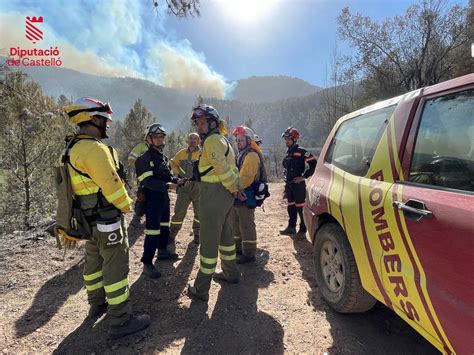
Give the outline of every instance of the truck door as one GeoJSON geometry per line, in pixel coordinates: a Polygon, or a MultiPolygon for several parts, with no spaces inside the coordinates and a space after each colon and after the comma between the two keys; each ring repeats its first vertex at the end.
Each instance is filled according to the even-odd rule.
{"type": "Polygon", "coordinates": [[[398,255],[384,253],[382,270],[387,274],[384,280],[389,280],[390,274],[400,283],[387,282],[386,288],[393,290],[397,286],[399,302],[394,304],[396,311],[416,328],[427,335],[428,339],[440,349],[447,352],[470,353],[474,350],[474,339],[472,332],[474,321],[474,279],[471,274],[474,268],[474,90],[471,86],[422,98],[411,128],[402,162],[404,177],[395,183],[387,197],[393,206],[399,234],[403,245],[403,251],[398,255]]]}

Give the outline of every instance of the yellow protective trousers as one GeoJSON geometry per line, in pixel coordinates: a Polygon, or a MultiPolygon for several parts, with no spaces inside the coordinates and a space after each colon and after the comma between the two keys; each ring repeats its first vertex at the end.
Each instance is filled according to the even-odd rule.
{"type": "Polygon", "coordinates": [[[208,294],[213,274],[216,268],[218,253],[220,256],[222,269],[226,278],[231,279],[237,279],[241,277],[236,262],[236,249],[230,225],[230,216],[234,200],[233,195],[220,183],[213,183],[199,182],[200,196],[199,202],[200,208],[201,227],[200,232],[200,268],[194,284],[198,293],[202,295],[208,294]]]}
{"type": "Polygon", "coordinates": [[[184,220],[186,216],[189,205],[192,203],[194,214],[193,224],[192,228],[195,236],[199,235],[200,229],[199,202],[199,184],[196,182],[188,182],[185,186],[177,188],[177,198],[174,210],[174,214],[171,219],[170,232],[170,239],[173,241],[181,228],[184,220]]]}
{"type": "Polygon", "coordinates": [[[86,242],[85,246],[86,254],[83,275],[88,296],[88,302],[92,305],[101,305],[108,301],[108,308],[107,312],[111,325],[121,325],[130,318],[131,310],[129,299],[129,282],[128,278],[129,268],[129,243],[123,216],[118,222],[106,225],[101,225],[99,221],[97,225],[92,227],[92,238],[86,242]]]}

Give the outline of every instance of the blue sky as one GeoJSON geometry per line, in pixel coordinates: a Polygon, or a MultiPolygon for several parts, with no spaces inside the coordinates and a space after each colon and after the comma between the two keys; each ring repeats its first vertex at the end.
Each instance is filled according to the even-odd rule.
{"type": "MultiPolygon", "coordinates": [[[[31,0],[27,1],[0,1],[0,47],[4,51],[13,46],[28,48],[32,46],[24,37],[24,16],[43,16],[45,20],[42,26],[46,38],[35,46],[42,49],[57,45],[60,50],[64,66],[93,74],[111,76],[132,76],[151,80],[161,85],[210,96],[223,97],[231,88],[230,81],[256,75],[286,75],[303,79],[315,85],[325,86],[331,54],[336,45],[341,54],[348,53],[351,49],[337,38],[337,18],[343,7],[348,6],[353,13],[358,12],[380,21],[401,13],[415,1],[399,0],[242,0],[201,0],[201,18],[180,19],[166,15],[164,10],[155,14],[151,0],[48,0],[31,0]]],[[[467,0],[451,1],[465,5],[467,0]]],[[[165,0],[158,0],[162,5],[165,0]]]]}
{"type": "Polygon", "coordinates": [[[167,28],[173,29],[181,37],[188,38],[192,43],[195,50],[205,53],[208,60],[215,70],[232,80],[255,75],[286,75],[300,78],[317,85],[324,86],[327,69],[332,50],[337,46],[339,52],[349,52],[350,48],[337,37],[337,17],[346,5],[354,12],[359,12],[372,18],[381,20],[404,12],[414,1],[360,0],[349,1],[335,0],[295,0],[277,1],[268,16],[262,15],[260,20],[247,24],[234,19],[212,0],[205,0],[201,2],[202,14],[200,18],[183,21],[175,18],[167,18],[165,22],[167,28]]]}

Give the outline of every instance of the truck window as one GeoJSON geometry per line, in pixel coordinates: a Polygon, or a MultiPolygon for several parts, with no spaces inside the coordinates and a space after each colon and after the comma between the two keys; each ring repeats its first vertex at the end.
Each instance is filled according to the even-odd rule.
{"type": "Polygon", "coordinates": [[[326,162],[334,165],[349,173],[359,176],[365,176],[372,160],[376,147],[389,120],[397,105],[393,105],[381,109],[357,116],[342,123],[338,129],[332,141],[326,157],[326,162]]]}
{"type": "Polygon", "coordinates": [[[426,101],[423,110],[413,153],[410,171],[409,180],[416,183],[446,188],[474,192],[474,89],[460,92],[439,97],[426,101]]]}

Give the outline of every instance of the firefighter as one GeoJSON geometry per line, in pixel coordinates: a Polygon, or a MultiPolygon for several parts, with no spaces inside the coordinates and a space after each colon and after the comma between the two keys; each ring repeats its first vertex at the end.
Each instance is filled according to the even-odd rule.
{"type": "Polygon", "coordinates": [[[229,142],[224,136],[227,132],[217,111],[211,106],[203,104],[193,108],[191,119],[195,125],[202,141],[202,149],[196,178],[200,179],[199,187],[200,191],[199,207],[200,215],[200,266],[195,282],[188,285],[188,295],[207,302],[212,277],[232,283],[239,282],[240,274],[236,262],[236,249],[230,225],[230,214],[235,198],[245,199],[245,195],[239,188],[239,176],[235,161],[235,154],[229,142]],[[218,254],[220,254],[222,272],[215,273],[218,254]]]}
{"type": "Polygon", "coordinates": [[[129,248],[123,214],[130,210],[132,202],[118,173],[118,157],[115,150],[102,143],[101,139],[107,138],[107,123],[112,120],[111,116],[112,112],[110,105],[88,97],[79,98],[72,106],[66,106],[65,109],[72,123],[77,124],[80,128],[75,138],[77,142],[73,144],[69,151],[68,167],[71,178],[72,191],[92,230],[92,235],[85,245],[85,261],[83,273],[90,306],[88,318],[95,318],[106,312],[110,320],[108,334],[110,338],[115,339],[143,330],[150,325],[150,317],[146,315],[132,316],[129,298],[129,248]]]}
{"type": "Polygon", "coordinates": [[[243,126],[239,126],[234,129],[232,133],[235,137],[239,152],[236,160],[239,171],[241,186],[247,196],[247,201],[235,200],[231,215],[232,230],[236,246],[238,256],[237,263],[242,264],[255,261],[257,241],[255,218],[255,212],[256,202],[253,196],[253,183],[258,181],[262,172],[262,165],[261,151],[260,147],[256,144],[254,132],[250,128],[243,126]]]}
{"type": "Polygon", "coordinates": [[[293,127],[288,127],[282,135],[285,140],[287,151],[286,156],[283,161],[285,181],[285,195],[288,201],[288,205],[287,209],[289,217],[288,225],[285,229],[280,231],[280,235],[293,235],[304,236],[307,230],[303,218],[303,213],[302,209],[305,203],[306,191],[306,186],[305,179],[309,178],[314,172],[317,162],[315,157],[310,152],[296,144],[300,136],[299,132],[293,127]],[[300,217],[300,227],[298,233],[296,233],[297,215],[300,217]],[[308,168],[305,167],[307,163],[308,168]]]}
{"type": "MultiPolygon", "coordinates": [[[[137,193],[136,199],[134,207],[134,215],[130,223],[133,226],[137,228],[141,227],[141,218],[145,213],[145,206],[143,192],[139,187],[137,193]]],[[[143,142],[136,144],[130,152],[127,158],[127,161],[130,168],[134,168],[136,159],[148,150],[148,145],[146,142],[146,136],[143,142]]]]}
{"type": "Polygon", "coordinates": [[[199,187],[197,182],[191,180],[193,176],[193,162],[198,161],[200,153],[200,139],[198,133],[189,133],[187,140],[188,148],[181,149],[170,161],[172,170],[175,175],[186,180],[186,184],[177,189],[177,198],[173,216],[171,220],[170,233],[170,245],[169,250],[173,250],[175,246],[175,240],[178,233],[181,228],[189,206],[192,201],[192,203],[194,213],[193,226],[194,243],[199,244],[199,230],[200,226],[199,215],[199,187]]]}
{"type": "Polygon", "coordinates": [[[178,259],[178,254],[167,251],[167,246],[170,230],[170,202],[168,194],[168,189],[176,189],[178,181],[173,178],[169,166],[168,158],[163,154],[163,150],[165,143],[166,131],[158,122],[148,126],[145,136],[149,147],[147,151],[137,158],[135,165],[137,178],[145,197],[145,211],[146,219],[144,249],[141,260],[143,264],[143,273],[150,278],[159,278],[161,275],[160,271],[153,265],[153,259],[158,248],[158,260],[178,259]]]}

